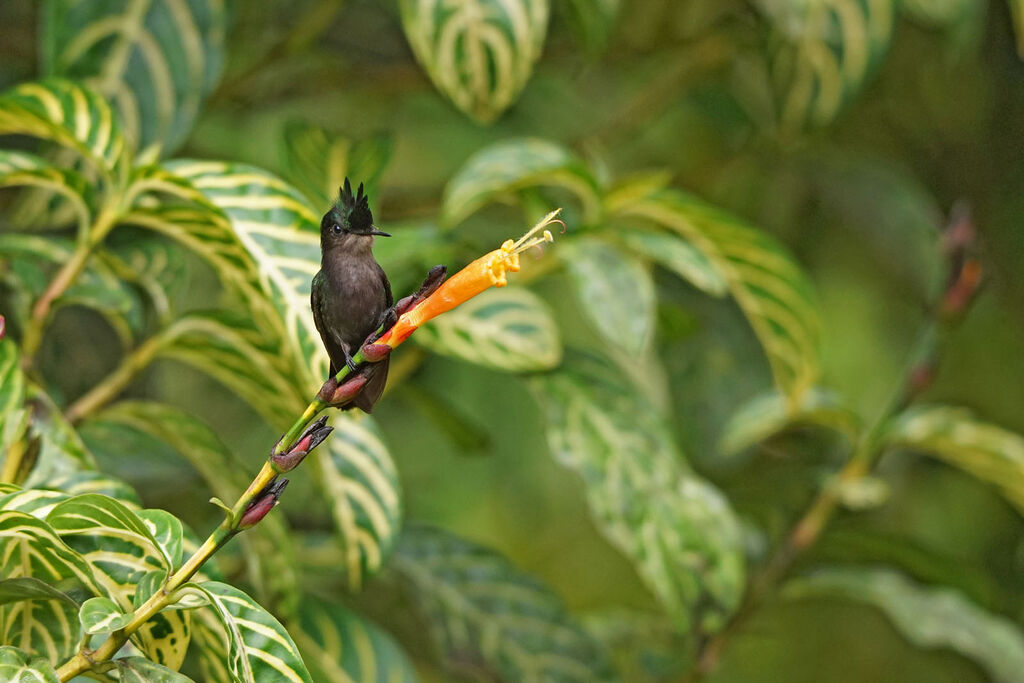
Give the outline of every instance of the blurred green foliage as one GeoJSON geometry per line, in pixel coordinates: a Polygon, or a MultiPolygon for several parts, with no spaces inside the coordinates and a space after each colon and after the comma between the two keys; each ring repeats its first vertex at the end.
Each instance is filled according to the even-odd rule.
{"type": "MultiPolygon", "coordinates": [[[[51,573],[5,566],[0,583],[0,646],[1,671],[48,670],[75,651],[79,618],[94,634],[119,623],[222,516],[206,499],[233,500],[327,373],[307,305],[319,217],[344,176],[367,183],[377,223],[395,236],[374,247],[398,294],[412,289],[435,262],[455,270],[560,205],[568,230],[503,289],[492,290],[426,327],[393,357],[389,392],[371,419],[337,418],[332,437],[293,478],[279,508],[203,569],[207,608],[165,611],[132,641],[138,655],[201,680],[258,680],[230,650],[256,641],[223,639],[224,625],[246,619],[282,633],[272,653],[318,680],[518,680],[909,681],[1022,680],[1024,609],[1024,411],[1024,286],[1015,275],[1024,265],[1024,71],[1021,3],[1014,0],[462,0],[368,0],[87,2],[7,0],[0,16],[0,308],[8,330],[0,348],[0,544],[9,548],[18,523],[34,530],[27,547],[55,567],[51,573]],[[32,322],[53,277],[79,253],[84,261],[45,316],[32,322]],[[79,530],[66,521],[94,493],[113,519],[79,530]],[[949,302],[980,262],[984,284],[966,315],[949,302]],[[94,560],[117,538],[137,559],[119,575],[94,560]],[[13,639],[33,622],[60,634],[56,645],[13,639]]],[[[122,665],[120,680],[171,674],[138,657],[122,665]]]]}

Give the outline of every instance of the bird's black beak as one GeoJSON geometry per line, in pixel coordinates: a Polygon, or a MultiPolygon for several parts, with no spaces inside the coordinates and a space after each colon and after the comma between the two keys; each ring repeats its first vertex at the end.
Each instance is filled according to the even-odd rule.
{"type": "Polygon", "coordinates": [[[369,234],[371,235],[380,236],[390,237],[391,235],[376,228],[376,226],[371,226],[372,228],[369,234]]]}

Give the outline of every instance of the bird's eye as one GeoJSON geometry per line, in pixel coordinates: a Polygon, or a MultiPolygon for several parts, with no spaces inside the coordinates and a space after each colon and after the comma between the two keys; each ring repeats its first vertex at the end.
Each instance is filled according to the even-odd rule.
{"type": "Polygon", "coordinates": [[[340,225],[334,225],[333,227],[333,231],[335,235],[340,235],[343,231],[340,225]]]}

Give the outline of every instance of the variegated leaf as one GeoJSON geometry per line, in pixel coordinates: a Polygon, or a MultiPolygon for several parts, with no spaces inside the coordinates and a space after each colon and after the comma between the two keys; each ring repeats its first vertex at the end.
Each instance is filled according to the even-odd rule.
{"type": "Polygon", "coordinates": [[[400,5],[403,29],[416,57],[438,89],[466,114],[483,123],[490,123],[515,101],[529,79],[535,62],[541,54],[549,15],[549,0],[466,0],[454,3],[431,0],[401,0],[400,5]]]}
{"type": "Polygon", "coordinates": [[[118,677],[119,683],[192,683],[192,679],[140,656],[132,656],[128,657],[119,657],[114,660],[118,677]]]}
{"type": "Polygon", "coordinates": [[[273,302],[285,324],[286,339],[303,373],[298,386],[311,386],[327,376],[328,361],[309,311],[311,280],[320,267],[319,232],[319,216],[312,211],[301,194],[287,183],[260,169],[246,165],[215,162],[177,161],[169,165],[171,171],[187,179],[228,216],[235,234],[255,263],[262,289],[273,302]]]}
{"type": "Polygon", "coordinates": [[[43,60],[48,73],[86,81],[115,104],[130,136],[140,149],[156,144],[168,152],[176,149],[187,137],[201,105],[218,80],[222,65],[227,18],[224,0],[154,0],[147,2],[124,2],[120,0],[94,0],[84,3],[67,0],[47,0],[43,17],[43,60]]]}
{"type": "Polygon", "coordinates": [[[486,146],[467,160],[446,185],[442,201],[441,222],[449,226],[455,226],[487,203],[513,195],[517,191],[533,187],[552,186],[565,189],[573,193],[581,203],[584,222],[595,222],[600,217],[602,187],[585,162],[566,148],[556,143],[538,138],[515,138],[486,146]]]}
{"type": "Polygon", "coordinates": [[[54,142],[75,152],[90,163],[105,181],[125,178],[131,155],[119,125],[106,99],[96,92],[73,82],[59,79],[48,79],[42,82],[22,84],[0,95],[0,134],[22,134],[54,142]]]}
{"type": "Polygon", "coordinates": [[[844,435],[852,441],[859,428],[859,419],[834,393],[821,389],[812,389],[804,394],[796,406],[792,406],[786,397],[774,390],[756,397],[738,408],[723,429],[719,448],[724,455],[732,456],[791,427],[805,425],[828,428],[844,435]]]}
{"type": "Polygon", "coordinates": [[[1021,435],[977,419],[966,409],[947,406],[919,405],[910,408],[892,420],[881,436],[879,445],[890,448],[903,448],[923,453],[940,459],[1000,489],[1004,497],[1024,514],[1024,439],[1021,435]]]}
{"type": "MultiPolygon", "coordinates": [[[[234,500],[246,487],[249,481],[240,474],[245,470],[212,430],[195,418],[172,406],[151,402],[125,400],[118,402],[88,420],[82,429],[104,434],[107,440],[127,430],[148,435],[166,444],[176,451],[196,469],[210,488],[212,494],[225,500],[234,500]]],[[[273,514],[264,519],[257,527],[240,536],[245,552],[250,580],[254,583],[260,596],[277,610],[288,615],[297,608],[299,591],[295,555],[284,515],[273,514]]]]}
{"type": "Polygon", "coordinates": [[[70,207],[77,221],[79,234],[84,235],[90,225],[95,208],[95,194],[93,186],[79,173],[71,168],[62,168],[43,158],[23,152],[0,150],[0,187],[24,186],[39,188],[61,197],[70,207]]]}
{"type": "MultiPolygon", "coordinates": [[[[20,366],[20,356],[18,347],[14,341],[9,339],[0,339],[0,463],[5,463],[12,447],[20,449],[25,447],[21,441],[28,426],[29,412],[24,408],[25,392],[25,378],[20,366]]],[[[6,472],[6,466],[3,471],[10,477],[14,477],[17,472],[6,472]]]]}
{"type": "Polygon", "coordinates": [[[337,200],[339,191],[347,177],[355,185],[362,183],[372,205],[378,198],[377,189],[380,178],[390,158],[393,142],[389,136],[382,134],[356,141],[329,131],[323,127],[299,121],[293,121],[286,125],[283,132],[282,160],[286,175],[305,195],[312,205],[325,210],[337,200]]]}
{"type": "Polygon", "coordinates": [[[124,240],[97,250],[97,257],[103,259],[118,276],[138,286],[146,295],[161,326],[169,325],[172,319],[171,301],[182,289],[188,277],[188,268],[182,247],[156,235],[145,235],[135,234],[124,240]]]}
{"type": "Polygon", "coordinates": [[[280,351],[248,320],[227,312],[193,312],[177,319],[159,334],[159,343],[155,351],[156,357],[170,358],[197,368],[219,381],[247,402],[271,424],[283,430],[295,414],[301,411],[308,400],[300,393],[281,357],[280,351]]]}
{"type": "Polygon", "coordinates": [[[617,237],[633,252],[652,261],[676,274],[707,294],[715,296],[724,296],[729,291],[725,277],[706,255],[676,234],[636,229],[624,231],[617,237]]]}
{"type": "Polygon", "coordinates": [[[561,359],[562,347],[557,325],[548,306],[536,295],[526,289],[518,287],[507,287],[487,291],[420,328],[415,338],[417,342],[435,352],[494,369],[513,372],[525,372],[548,369],[557,365],[561,359]]]}
{"type": "Polygon", "coordinates": [[[401,527],[401,495],[396,468],[372,418],[356,418],[343,414],[333,421],[334,431],[329,441],[312,455],[316,479],[330,506],[336,536],[344,555],[344,565],[337,570],[344,575],[350,591],[359,591],[366,578],[380,569],[391,552],[401,527]]]}
{"type": "Polygon", "coordinates": [[[574,283],[581,310],[608,344],[632,357],[643,355],[650,347],[655,329],[656,295],[651,271],[639,259],[595,238],[586,237],[561,243],[557,252],[561,260],[565,263],[574,283]]]}
{"type": "MultiPolygon", "coordinates": [[[[108,321],[126,348],[141,331],[145,322],[143,304],[136,291],[126,282],[110,269],[105,260],[91,259],[86,267],[71,286],[53,302],[51,312],[68,305],[80,305],[97,311],[108,321]]],[[[0,234],[0,257],[7,261],[9,272],[4,276],[25,298],[22,315],[28,313],[28,306],[38,298],[49,284],[56,270],[70,259],[76,246],[70,239],[52,235],[0,234]]]]}
{"type": "MultiPolygon", "coordinates": [[[[90,565],[105,594],[125,612],[131,611],[138,582],[148,573],[155,570],[171,571],[175,568],[166,551],[154,537],[149,527],[136,513],[109,497],[97,494],[84,494],[69,499],[55,506],[46,519],[68,544],[80,553],[90,565]]],[[[190,614],[186,611],[165,611],[156,615],[139,629],[132,639],[153,661],[176,670],[183,662],[190,635],[190,614]]]]}
{"type": "Polygon", "coordinates": [[[392,563],[425,625],[442,662],[449,671],[483,680],[536,681],[616,681],[604,649],[576,623],[559,597],[537,579],[521,571],[500,554],[437,529],[421,526],[411,526],[404,531],[392,563]]]}
{"type": "Polygon", "coordinates": [[[387,632],[349,609],[328,601],[318,599],[305,602],[300,611],[300,622],[289,627],[312,675],[322,683],[414,683],[418,680],[414,669],[405,653],[387,632]]]}
{"type": "Polygon", "coordinates": [[[33,488],[16,490],[0,496],[0,509],[24,512],[43,521],[55,505],[67,499],[69,495],[56,491],[33,488]]]}
{"type": "Polygon", "coordinates": [[[28,653],[11,645],[0,646],[0,679],[14,683],[60,683],[52,664],[43,657],[28,653]]]}
{"type": "Polygon", "coordinates": [[[245,593],[227,584],[216,582],[205,582],[201,584],[192,583],[187,585],[191,590],[198,591],[210,601],[210,606],[201,610],[212,610],[219,621],[227,642],[227,667],[233,681],[237,683],[260,683],[264,681],[288,681],[294,683],[312,683],[312,679],[297,648],[285,628],[269,613],[245,593]]]}
{"type": "Polygon", "coordinates": [[[0,642],[16,645],[27,651],[39,654],[51,664],[57,665],[72,654],[78,637],[77,618],[78,605],[69,595],[36,578],[20,577],[0,581],[0,642]]]}
{"type": "Polygon", "coordinates": [[[213,608],[195,610],[193,620],[193,640],[203,681],[207,683],[236,683],[229,668],[229,653],[227,637],[219,616],[213,608]]]}
{"type": "Polygon", "coordinates": [[[636,197],[618,209],[619,216],[647,219],[676,231],[711,260],[725,276],[732,295],[747,317],[766,352],[778,388],[794,403],[815,383],[820,373],[819,348],[820,321],[815,297],[809,281],[787,252],[772,238],[745,225],[735,218],[687,194],[667,188],[636,197]]]}
{"type": "MultiPolygon", "coordinates": [[[[93,593],[99,592],[90,567],[80,555],[67,546],[45,522],[26,513],[4,508],[0,513],[0,575],[6,579],[19,579],[32,578],[51,586],[60,585],[67,580],[84,586],[93,593]]],[[[0,609],[0,642],[18,644],[33,652],[39,653],[56,666],[72,655],[78,640],[79,629],[74,609],[68,610],[63,601],[45,600],[26,600],[3,605],[0,609]]]]}
{"type": "Polygon", "coordinates": [[[877,68],[888,49],[893,30],[896,0],[803,0],[799,2],[780,2],[773,0],[757,0],[757,4],[770,23],[776,40],[772,57],[771,76],[779,97],[778,119],[784,130],[795,130],[806,124],[822,125],[831,121],[852,95],[859,91],[877,68]]]}
{"type": "Polygon", "coordinates": [[[40,451],[35,465],[25,483],[26,487],[48,487],[48,482],[58,480],[82,471],[96,470],[95,459],[85,446],[74,428],[65,418],[63,414],[44,391],[33,383],[28,386],[28,397],[31,403],[32,433],[40,438],[40,451]]]}
{"type": "Polygon", "coordinates": [[[920,586],[894,570],[865,568],[834,568],[821,570],[789,582],[784,588],[783,595],[791,599],[821,597],[837,597],[871,605],[887,616],[898,631],[913,644],[925,648],[942,648],[951,649],[975,662],[987,673],[991,680],[1000,683],[1016,683],[1024,669],[1024,635],[1019,626],[1009,619],[982,609],[957,590],[944,587],[920,586]]]}
{"type": "Polygon", "coordinates": [[[66,474],[52,477],[40,483],[40,487],[60,492],[68,497],[88,493],[100,494],[113,498],[130,509],[137,510],[142,507],[141,499],[133,488],[125,482],[110,475],[97,471],[77,471],[66,474]]]}
{"type": "Polygon", "coordinates": [[[79,611],[79,621],[87,634],[107,633],[124,628],[132,619],[131,613],[125,614],[112,600],[102,597],[94,597],[84,602],[79,611]]]}
{"type": "Polygon", "coordinates": [[[591,510],[604,536],[633,562],[637,572],[657,597],[681,631],[712,632],[722,627],[739,603],[744,588],[745,566],[741,528],[727,501],[716,488],[686,468],[664,422],[636,389],[618,380],[608,364],[575,356],[560,371],[536,379],[537,394],[548,422],[547,437],[552,455],[562,464],[577,471],[584,481],[591,510]]]}

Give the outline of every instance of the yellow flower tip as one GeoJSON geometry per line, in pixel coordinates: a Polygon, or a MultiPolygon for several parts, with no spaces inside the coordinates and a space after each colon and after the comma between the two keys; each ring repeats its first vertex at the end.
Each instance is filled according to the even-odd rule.
{"type": "Polygon", "coordinates": [[[492,286],[501,287],[507,284],[506,271],[516,272],[520,270],[520,254],[529,249],[554,240],[552,233],[546,227],[554,223],[559,223],[564,227],[564,223],[557,217],[562,209],[558,208],[550,212],[525,234],[517,240],[508,239],[496,250],[489,255],[486,267],[492,286]]]}

